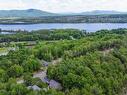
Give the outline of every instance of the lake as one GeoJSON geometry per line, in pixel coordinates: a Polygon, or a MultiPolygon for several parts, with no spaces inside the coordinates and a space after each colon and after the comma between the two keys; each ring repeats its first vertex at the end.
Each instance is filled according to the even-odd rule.
{"type": "Polygon", "coordinates": [[[42,24],[30,24],[22,25],[24,24],[12,25],[0,25],[0,28],[3,30],[20,30],[18,29],[22,30],[26,30],[29,31],[43,29],[61,29],[72,28],[76,29],[85,30],[88,32],[95,32],[102,29],[112,29],[123,28],[127,28],[127,23],[44,23],[42,24]]]}

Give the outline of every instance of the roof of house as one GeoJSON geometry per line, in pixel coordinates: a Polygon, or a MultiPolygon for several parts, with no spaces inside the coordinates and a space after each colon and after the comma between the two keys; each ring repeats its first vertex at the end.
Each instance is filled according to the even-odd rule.
{"type": "Polygon", "coordinates": [[[52,88],[56,89],[61,90],[62,88],[61,84],[57,82],[54,80],[50,80],[49,85],[50,88],[52,88]]]}
{"type": "Polygon", "coordinates": [[[28,86],[28,89],[37,90],[38,90],[38,91],[42,89],[36,85],[32,85],[34,86],[28,86]]]}

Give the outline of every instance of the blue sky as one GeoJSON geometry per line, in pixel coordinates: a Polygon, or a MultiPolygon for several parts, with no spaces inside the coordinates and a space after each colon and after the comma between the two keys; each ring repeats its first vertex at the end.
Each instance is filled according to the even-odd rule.
{"type": "Polygon", "coordinates": [[[0,10],[21,9],[27,9],[31,8],[40,9],[46,11],[57,13],[70,12],[81,12],[95,10],[112,10],[123,11],[127,11],[127,0],[0,0],[0,10]]]}

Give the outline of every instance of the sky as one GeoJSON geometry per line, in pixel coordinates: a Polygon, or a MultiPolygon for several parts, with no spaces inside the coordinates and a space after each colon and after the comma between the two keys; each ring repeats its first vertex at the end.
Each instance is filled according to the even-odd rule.
{"type": "Polygon", "coordinates": [[[127,13],[127,0],[0,0],[0,10],[5,10],[18,9],[22,10],[23,9],[39,9],[45,11],[47,11],[55,13],[66,13],[71,12],[73,13],[82,12],[94,10],[111,10],[122,11],[126,11],[127,13]]]}

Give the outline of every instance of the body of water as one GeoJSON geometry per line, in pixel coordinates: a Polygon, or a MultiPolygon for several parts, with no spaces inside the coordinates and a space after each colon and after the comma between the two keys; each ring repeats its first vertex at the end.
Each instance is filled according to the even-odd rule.
{"type": "Polygon", "coordinates": [[[0,34],[13,34],[15,33],[7,32],[0,32],[0,34]]]}
{"type": "Polygon", "coordinates": [[[86,30],[88,32],[95,32],[102,29],[112,29],[123,28],[127,28],[127,23],[48,23],[44,24],[45,23],[41,24],[31,24],[25,25],[21,24],[15,25],[0,25],[0,28],[3,30],[25,30],[29,31],[43,29],[62,29],[71,28],[75,29],[86,30]]]}

